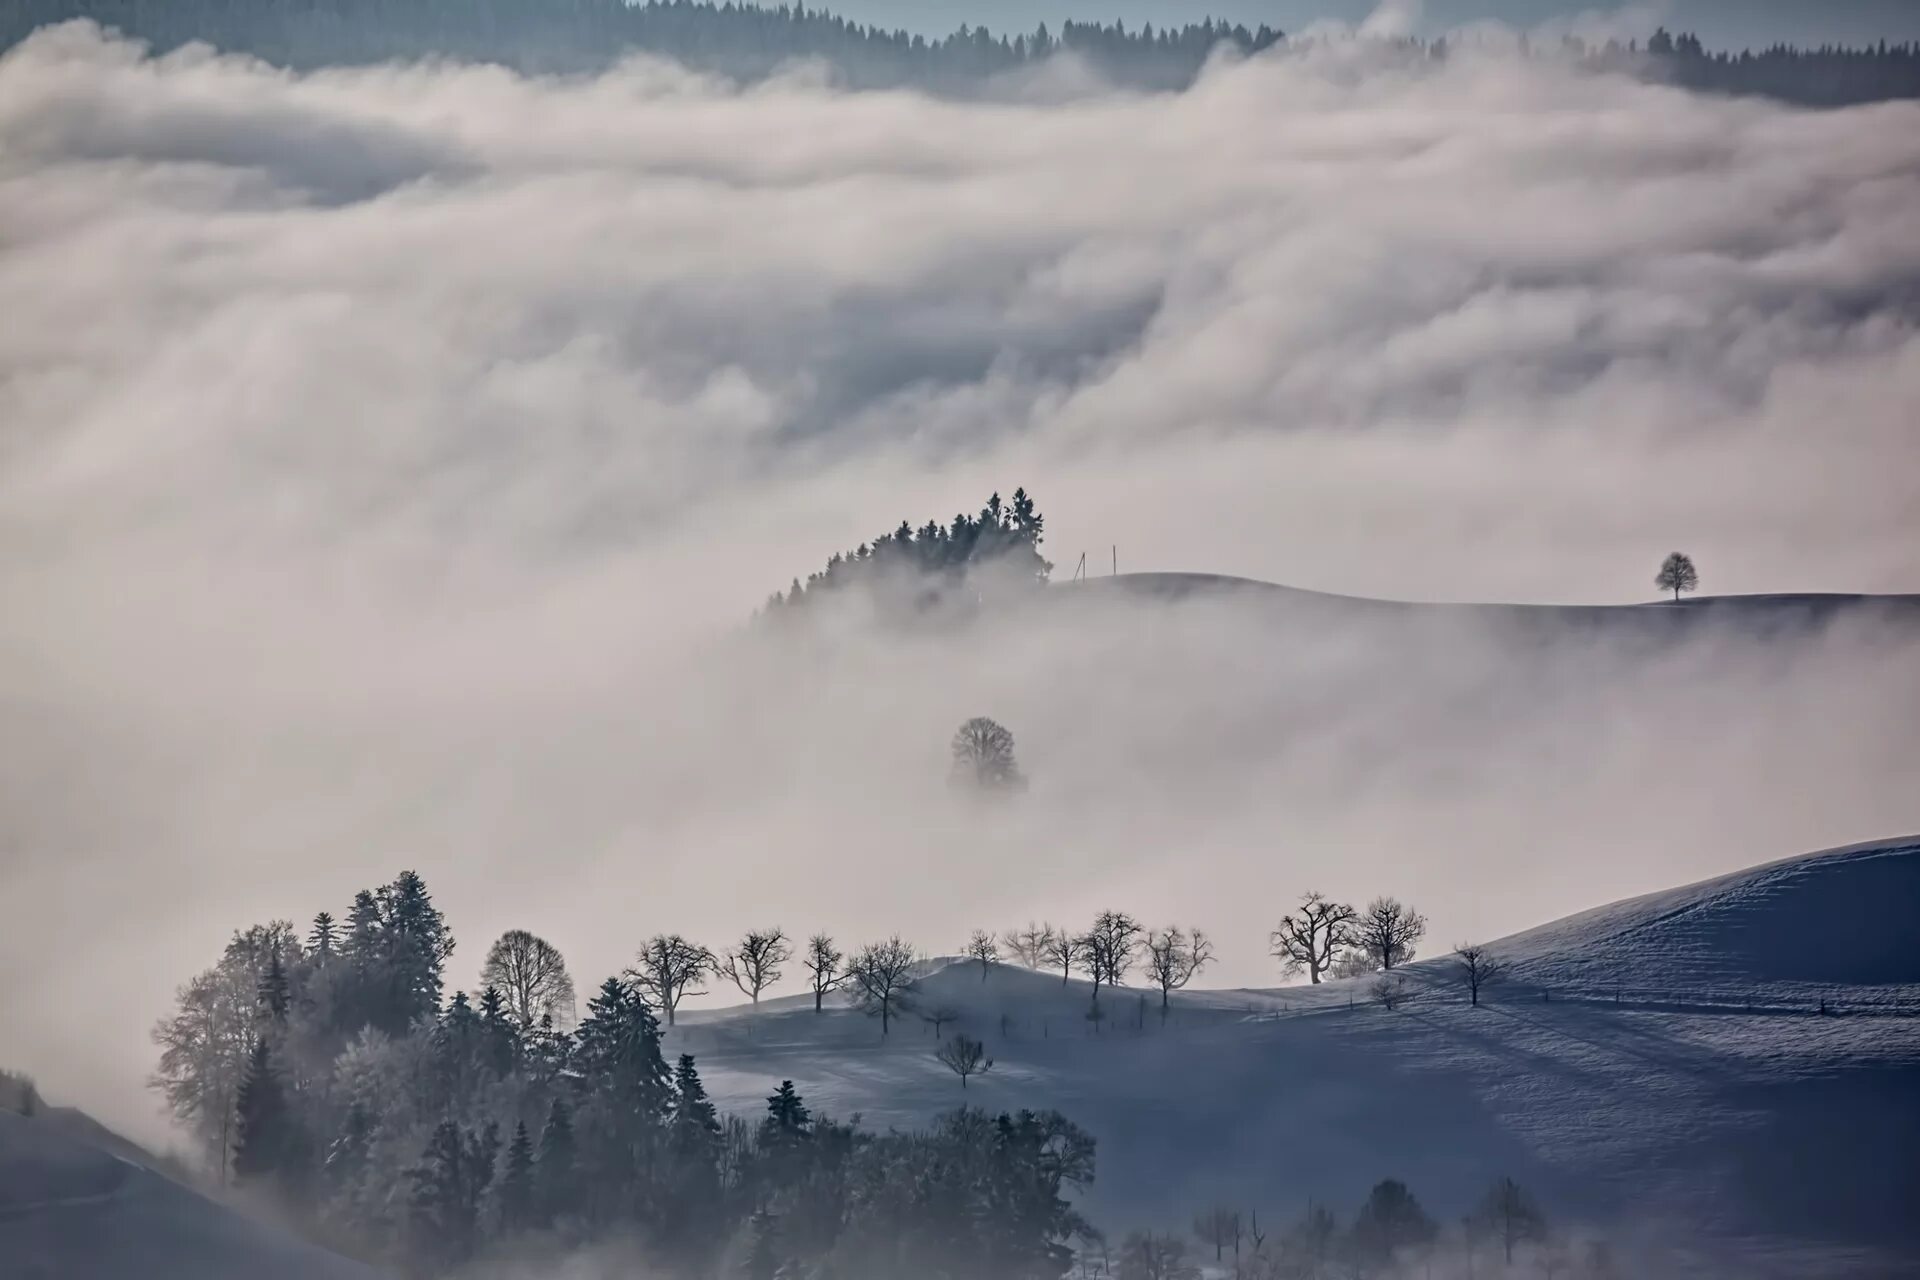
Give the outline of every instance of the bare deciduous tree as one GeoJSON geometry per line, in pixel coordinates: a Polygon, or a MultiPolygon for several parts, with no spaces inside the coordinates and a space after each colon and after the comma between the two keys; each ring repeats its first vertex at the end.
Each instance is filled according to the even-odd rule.
{"type": "Polygon", "coordinates": [[[920,1012],[921,1018],[932,1026],[934,1035],[938,1040],[945,1024],[956,1020],[963,1015],[960,1010],[950,1005],[938,1005],[920,1012]]]}
{"type": "Polygon", "coordinates": [[[489,949],[481,970],[481,984],[499,989],[507,1013],[524,1032],[538,1025],[543,1016],[551,1016],[556,1026],[570,1026],[575,1012],[575,990],[560,951],[545,940],[522,929],[506,931],[489,949]]]}
{"type": "Polygon", "coordinates": [[[976,929],[972,933],[965,949],[965,955],[980,962],[981,966],[981,980],[985,981],[991,968],[1000,961],[1000,951],[998,941],[992,933],[976,929]]]}
{"type": "Polygon", "coordinates": [[[1667,556],[1656,575],[1655,582],[1658,588],[1671,591],[1676,602],[1682,592],[1691,592],[1697,589],[1699,579],[1697,571],[1690,557],[1684,553],[1675,551],[1667,556]]]}
{"type": "Polygon", "coordinates": [[[1116,1280],[1199,1280],[1202,1273],[1186,1256],[1186,1242],[1178,1236],[1133,1232],[1122,1243],[1115,1272],[1116,1280]]]}
{"type": "Polygon", "coordinates": [[[1002,934],[1002,943],[1020,964],[1030,969],[1039,969],[1047,963],[1047,949],[1055,933],[1051,925],[1030,922],[1025,928],[1009,930],[1002,934]]]}
{"type": "Polygon", "coordinates": [[[719,970],[735,984],[757,1006],[761,993],[783,976],[781,966],[792,957],[792,949],[782,929],[776,928],[768,930],[750,930],[742,936],[735,948],[726,953],[719,970]]]}
{"type": "Polygon", "coordinates": [[[882,1019],[883,1038],[889,1033],[892,1015],[903,1009],[915,986],[914,968],[919,961],[913,949],[895,934],[887,941],[867,945],[849,961],[847,972],[856,1003],[870,1014],[876,1014],[882,1019]]]}
{"type": "Polygon", "coordinates": [[[1243,1230],[1241,1215],[1238,1211],[1223,1207],[1215,1207],[1195,1217],[1193,1225],[1194,1234],[1202,1243],[1210,1245],[1216,1249],[1216,1263],[1223,1261],[1226,1248],[1231,1247],[1237,1261],[1239,1257],[1243,1230]]]}
{"type": "Polygon", "coordinates": [[[1506,1263],[1511,1267],[1516,1244],[1541,1239],[1545,1232],[1545,1218],[1528,1194],[1509,1177],[1501,1177],[1494,1182],[1469,1220],[1471,1227],[1493,1238],[1502,1245],[1506,1263]]]}
{"type": "Polygon", "coordinates": [[[964,1091],[970,1076],[991,1071],[993,1060],[987,1057],[983,1043],[960,1032],[940,1046],[935,1057],[961,1078],[964,1091]]]}
{"type": "Polygon", "coordinates": [[[1049,934],[1042,942],[1042,956],[1049,966],[1059,966],[1064,986],[1068,983],[1074,967],[1084,965],[1083,939],[1070,933],[1064,929],[1056,929],[1048,925],[1049,934]]]}
{"type": "Polygon", "coordinates": [[[817,1015],[822,1011],[824,996],[844,983],[848,975],[839,969],[845,957],[842,952],[836,949],[831,938],[823,934],[815,934],[810,938],[803,964],[810,976],[810,984],[814,999],[814,1009],[817,1015]]]}
{"type": "Polygon", "coordinates": [[[1353,944],[1356,913],[1352,906],[1330,900],[1316,890],[1303,895],[1300,911],[1284,917],[1270,937],[1271,953],[1280,960],[1286,973],[1293,974],[1306,970],[1312,984],[1318,984],[1334,960],[1353,944]]]}
{"type": "Polygon", "coordinates": [[[1146,941],[1146,960],[1149,976],[1162,993],[1161,1013],[1164,1021],[1167,1014],[1171,990],[1184,988],[1213,958],[1212,944],[1201,929],[1195,928],[1184,932],[1175,926],[1149,934],[1146,941]]]}
{"type": "Polygon", "coordinates": [[[161,1051],[160,1062],[149,1084],[162,1094],[173,1116],[202,1142],[224,1185],[232,1152],[235,1099],[257,1036],[256,982],[252,973],[239,964],[225,963],[194,978],[179,990],[175,1014],[156,1023],[151,1036],[161,1051]]]}
{"type": "Polygon", "coordinates": [[[654,936],[639,951],[637,967],[628,970],[626,976],[651,997],[656,1006],[665,1012],[669,1026],[674,1025],[678,1006],[683,999],[707,994],[698,984],[716,968],[716,959],[711,951],[676,934],[654,936]]]}
{"type": "Polygon", "coordinates": [[[1015,760],[1013,735],[1005,727],[987,717],[974,717],[963,723],[955,733],[951,743],[952,764],[950,778],[953,783],[984,791],[1009,791],[1024,788],[1025,780],[1015,760]]]}
{"type": "Polygon", "coordinates": [[[1124,912],[1103,911],[1096,918],[1091,929],[1079,939],[1080,950],[1093,983],[1093,1002],[1097,1005],[1101,985],[1119,985],[1136,960],[1144,927],[1124,912]]]}
{"type": "Polygon", "coordinates": [[[1356,923],[1355,936],[1358,949],[1370,956],[1381,970],[1389,970],[1413,958],[1415,946],[1425,934],[1426,922],[1421,914],[1393,898],[1382,896],[1373,900],[1356,923]]]}
{"type": "Polygon", "coordinates": [[[1463,982],[1468,986],[1471,1004],[1477,1007],[1481,990],[1485,986],[1500,979],[1506,970],[1504,962],[1492,956],[1483,945],[1463,943],[1457,946],[1454,953],[1456,968],[1463,982]]]}
{"type": "Polygon", "coordinates": [[[1369,994],[1372,1000],[1390,1011],[1411,998],[1411,990],[1403,975],[1384,973],[1369,986],[1369,994]]]}

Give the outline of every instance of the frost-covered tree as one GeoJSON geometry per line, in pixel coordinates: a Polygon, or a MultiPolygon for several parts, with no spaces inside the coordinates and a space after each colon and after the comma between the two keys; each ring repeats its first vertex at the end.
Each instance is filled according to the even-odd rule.
{"type": "Polygon", "coordinates": [[[1023,789],[1026,783],[1014,755],[1014,736],[1005,727],[988,717],[974,717],[964,722],[954,734],[950,746],[952,759],[950,778],[955,784],[981,791],[1009,791],[1023,789]]]}
{"type": "Polygon", "coordinates": [[[963,1033],[959,1033],[942,1044],[935,1055],[938,1060],[961,1079],[964,1091],[971,1076],[988,1072],[993,1067],[993,1060],[987,1056],[983,1043],[963,1033]]]}
{"type": "Polygon", "coordinates": [[[857,953],[848,964],[847,976],[856,1003],[869,1013],[881,1017],[883,1038],[888,1034],[892,1017],[902,1010],[915,985],[915,969],[919,959],[914,950],[896,934],[886,941],[870,944],[857,953]]]}
{"type": "Polygon", "coordinates": [[[1212,944],[1202,930],[1195,928],[1184,931],[1174,926],[1146,935],[1146,963],[1149,977],[1162,994],[1161,1013],[1163,1021],[1167,1015],[1171,990],[1184,988],[1213,958],[1212,944]]]}
{"type": "Polygon", "coordinates": [[[781,966],[792,958],[792,948],[783,930],[774,928],[766,930],[748,930],[726,955],[719,969],[757,1006],[762,992],[779,980],[783,972],[781,966]]]}
{"type": "Polygon", "coordinates": [[[506,1012],[522,1029],[536,1027],[543,1016],[551,1016],[558,1026],[570,1025],[575,1009],[575,989],[560,951],[544,939],[525,930],[517,929],[504,933],[489,949],[481,971],[481,984],[499,989],[506,1012]]]}
{"type": "Polygon", "coordinates": [[[1676,602],[1682,592],[1691,592],[1697,589],[1699,580],[1697,571],[1690,557],[1678,551],[1669,554],[1662,563],[1655,579],[1656,586],[1663,591],[1670,591],[1676,602]]]}
{"type": "Polygon", "coordinates": [[[831,936],[816,932],[809,940],[807,951],[802,963],[809,976],[809,986],[814,998],[814,1010],[817,1015],[822,1011],[825,996],[840,987],[848,978],[841,967],[846,957],[836,947],[831,936]]]}
{"type": "Polygon", "coordinates": [[[1316,890],[1303,895],[1300,910],[1283,917],[1270,937],[1271,953],[1280,961],[1286,974],[1296,974],[1305,969],[1312,984],[1318,984],[1338,956],[1354,944],[1354,932],[1357,914],[1352,906],[1330,900],[1316,890]]]}
{"type": "Polygon", "coordinates": [[[704,995],[706,991],[699,984],[719,967],[717,960],[711,951],[676,934],[654,936],[640,949],[637,966],[627,971],[629,979],[650,996],[655,1006],[664,1012],[669,1026],[675,1025],[678,1005],[686,998],[704,995]]]}
{"type": "Polygon", "coordinates": [[[979,961],[981,968],[981,980],[985,982],[992,967],[1000,961],[1000,947],[995,935],[987,931],[975,929],[971,934],[964,953],[967,957],[979,961]]]}
{"type": "Polygon", "coordinates": [[[1379,969],[1390,970],[1414,957],[1416,946],[1425,933],[1426,921],[1421,914],[1391,897],[1382,896],[1373,900],[1355,923],[1353,933],[1357,949],[1367,954],[1379,969]]]}
{"type": "Polygon", "coordinates": [[[162,1094],[174,1119],[199,1139],[221,1181],[226,1181],[232,1154],[235,1101],[257,1038],[257,977],[231,957],[196,977],[178,991],[175,1012],[157,1023],[151,1037],[162,1052],[150,1084],[162,1094]]]}
{"type": "Polygon", "coordinates": [[[238,1090],[235,1108],[234,1172],[241,1181],[254,1181],[294,1172],[292,1166],[300,1147],[295,1131],[298,1122],[292,1113],[282,1081],[273,1064],[269,1043],[263,1038],[254,1042],[247,1070],[238,1090]]]}

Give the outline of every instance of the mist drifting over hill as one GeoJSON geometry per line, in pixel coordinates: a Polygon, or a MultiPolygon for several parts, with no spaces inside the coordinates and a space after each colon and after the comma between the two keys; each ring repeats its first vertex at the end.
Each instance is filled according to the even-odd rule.
{"type": "Polygon", "coordinates": [[[1192,569],[1403,599],[1622,602],[1648,597],[1659,558],[1683,546],[1713,592],[1917,590],[1920,105],[1809,113],[1487,54],[1414,62],[1365,41],[1219,63],[1182,95],[1106,93],[1063,63],[990,105],[835,91],[801,71],[743,89],[641,59],[599,76],[545,80],[464,64],[291,73],[197,49],[158,59],[83,24],[44,31],[0,60],[0,295],[24,322],[0,330],[0,965],[8,1055],[113,1120],[153,1133],[145,1028],[238,924],[309,911],[418,866],[461,931],[450,973],[468,986],[486,939],[519,925],[559,941],[583,979],[617,971],[654,931],[722,939],[755,920],[954,950],[972,928],[1121,906],[1207,925],[1220,939],[1218,982],[1269,985],[1271,918],[1307,888],[1418,899],[1441,939],[1494,936],[1605,900],[1799,851],[1920,828],[1920,634],[1872,610],[1784,638],[1718,622],[1657,643],[1584,625],[1543,643],[1461,609],[1392,624],[1097,594],[902,638],[832,618],[807,644],[772,644],[745,621],[768,592],[863,538],[1028,486],[1044,505],[1055,568],[1192,569]],[[947,736],[975,713],[1012,727],[1032,785],[1019,805],[984,813],[955,806],[943,785],[947,736]]]}

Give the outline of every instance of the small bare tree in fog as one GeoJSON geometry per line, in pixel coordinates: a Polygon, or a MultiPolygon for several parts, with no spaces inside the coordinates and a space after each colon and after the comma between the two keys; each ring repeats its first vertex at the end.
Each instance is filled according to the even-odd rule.
{"type": "Polygon", "coordinates": [[[699,984],[715,970],[717,962],[712,952],[676,934],[655,936],[647,941],[639,952],[637,965],[626,972],[630,980],[651,997],[653,1003],[666,1014],[668,1026],[675,1025],[678,1006],[684,998],[701,996],[707,993],[699,984]]]}
{"type": "Polygon", "coordinates": [[[1020,965],[1037,970],[1047,963],[1047,948],[1053,937],[1054,931],[1051,925],[1031,922],[1025,928],[1008,930],[1002,936],[1002,943],[1020,965]]]}
{"type": "Polygon", "coordinates": [[[1328,968],[1327,975],[1333,979],[1348,979],[1373,975],[1381,971],[1379,963],[1369,952],[1353,947],[1341,953],[1328,968]]]}
{"type": "Polygon", "coordinates": [[[1050,924],[1040,946],[1042,957],[1049,966],[1058,966],[1062,974],[1063,987],[1069,982],[1074,967],[1084,965],[1083,940],[1064,929],[1056,929],[1050,924]]]}
{"type": "Polygon", "coordinates": [[[1005,727],[986,717],[974,717],[963,723],[955,733],[951,742],[952,761],[950,779],[953,783],[982,791],[1010,791],[1024,788],[1025,780],[1015,759],[1013,735],[1005,727]]]}
{"type": "Polygon", "coordinates": [[[1175,926],[1160,931],[1148,933],[1146,940],[1146,964],[1150,978],[1162,993],[1161,1015],[1164,1022],[1167,1015],[1171,990],[1184,988],[1213,958],[1212,944],[1201,929],[1195,928],[1184,932],[1175,926]]]}
{"type": "Polygon", "coordinates": [[[1133,1232],[1126,1237],[1121,1246],[1115,1272],[1116,1280],[1199,1280],[1202,1274],[1200,1268],[1188,1260],[1186,1241],[1174,1235],[1160,1235],[1149,1232],[1133,1232]]]}
{"type": "Polygon", "coordinates": [[[1482,988],[1502,977],[1505,970],[1505,963],[1491,955],[1483,945],[1463,943],[1456,947],[1454,954],[1456,970],[1469,990],[1471,1004],[1477,1007],[1482,988]]]}
{"type": "Polygon", "coordinates": [[[1080,951],[1093,982],[1093,1001],[1096,1006],[1101,985],[1119,985],[1134,963],[1140,950],[1143,927],[1127,913],[1103,910],[1096,918],[1091,928],[1080,939],[1080,951]]]}
{"type": "Polygon", "coordinates": [[[944,1042],[936,1053],[936,1058],[961,1078],[964,1091],[970,1076],[990,1072],[994,1061],[987,1056],[983,1043],[962,1033],[958,1033],[948,1041],[944,1042]]]}
{"type": "Polygon", "coordinates": [[[918,959],[913,949],[895,934],[887,941],[867,945],[849,961],[847,974],[856,1003],[870,1015],[877,1014],[882,1020],[883,1038],[888,1034],[892,1016],[904,1007],[915,986],[914,970],[918,959]]]}
{"type": "Polygon", "coordinates": [[[824,996],[842,985],[848,978],[840,967],[845,957],[834,945],[833,940],[825,934],[815,934],[810,938],[803,964],[809,974],[810,985],[814,998],[814,1010],[817,1014],[822,1011],[824,996]]]}
{"type": "Polygon", "coordinates": [[[1193,1232],[1200,1241],[1215,1248],[1217,1264],[1222,1262],[1227,1248],[1231,1247],[1237,1262],[1239,1258],[1243,1230],[1241,1213],[1225,1207],[1216,1207],[1196,1216],[1193,1223],[1193,1232]]]}
{"type": "Polygon", "coordinates": [[[1305,969],[1312,984],[1320,984],[1323,975],[1342,952],[1353,945],[1357,913],[1352,906],[1330,900],[1316,890],[1303,895],[1301,909],[1284,917],[1270,936],[1271,953],[1282,963],[1284,972],[1295,975],[1305,969]]]}
{"type": "Polygon", "coordinates": [[[505,932],[489,949],[481,971],[481,987],[495,987],[501,994],[505,1010],[524,1032],[537,1026],[543,1016],[550,1016],[558,1027],[570,1025],[575,1010],[575,990],[561,953],[547,941],[527,931],[518,929],[505,932]]]}
{"type": "Polygon", "coordinates": [[[1382,896],[1373,900],[1356,922],[1355,937],[1358,949],[1369,955],[1381,970],[1390,970],[1413,958],[1415,947],[1426,931],[1426,921],[1421,914],[1391,897],[1382,896]]]}
{"type": "Polygon", "coordinates": [[[1501,1244],[1506,1264],[1511,1267],[1516,1245],[1541,1239],[1545,1233],[1545,1218],[1529,1195],[1511,1177],[1501,1177],[1491,1186],[1470,1218],[1470,1227],[1501,1244]]]}
{"type": "Polygon", "coordinates": [[[792,949],[782,929],[776,928],[764,931],[751,930],[744,934],[734,948],[726,953],[719,970],[744,993],[756,1007],[763,991],[781,978],[783,964],[792,958],[792,949]]]}
{"type": "Polygon", "coordinates": [[[1691,592],[1697,589],[1699,580],[1697,571],[1690,557],[1684,553],[1678,551],[1669,554],[1663,562],[1655,578],[1656,586],[1662,590],[1671,592],[1676,602],[1682,592],[1691,592]]]}
{"type": "Polygon", "coordinates": [[[936,1040],[941,1036],[944,1025],[961,1017],[962,1011],[952,1006],[943,1004],[921,1011],[920,1015],[923,1020],[931,1025],[936,1040]]]}
{"type": "Polygon", "coordinates": [[[985,981],[991,968],[1000,961],[999,943],[992,933],[977,929],[972,932],[964,955],[981,963],[981,980],[985,981]]]}
{"type": "Polygon", "coordinates": [[[1369,986],[1369,998],[1391,1012],[1411,997],[1411,990],[1403,975],[1384,973],[1369,986]]]}

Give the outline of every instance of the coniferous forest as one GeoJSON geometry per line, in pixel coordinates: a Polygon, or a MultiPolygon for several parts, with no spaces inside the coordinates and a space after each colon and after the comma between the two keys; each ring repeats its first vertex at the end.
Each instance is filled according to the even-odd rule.
{"type": "MultiPolygon", "coordinates": [[[[154,5],[150,0],[21,0],[0,14],[0,48],[10,47],[44,25],[86,18],[166,52],[196,41],[296,69],[437,57],[497,63],[528,72],[571,73],[599,71],[637,52],[668,57],[696,70],[744,81],[760,80],[801,59],[823,64],[848,88],[915,88],[954,96],[975,93],[992,80],[1070,52],[1114,85],[1168,91],[1189,86],[1210,57],[1223,48],[1250,55],[1285,43],[1283,32],[1205,19],[1176,27],[1073,22],[1014,35],[966,25],[938,39],[855,23],[821,9],[677,0],[571,0],[565,5],[524,4],[509,0],[275,0],[239,5],[204,0],[154,5]]],[[[1767,96],[1803,105],[1832,106],[1920,96],[1920,45],[1709,51],[1694,35],[1660,31],[1646,43],[1571,44],[1561,51],[1581,65],[1636,74],[1706,91],[1767,96]]],[[[1406,43],[1409,53],[1446,58],[1446,40],[1406,43]]]]}

